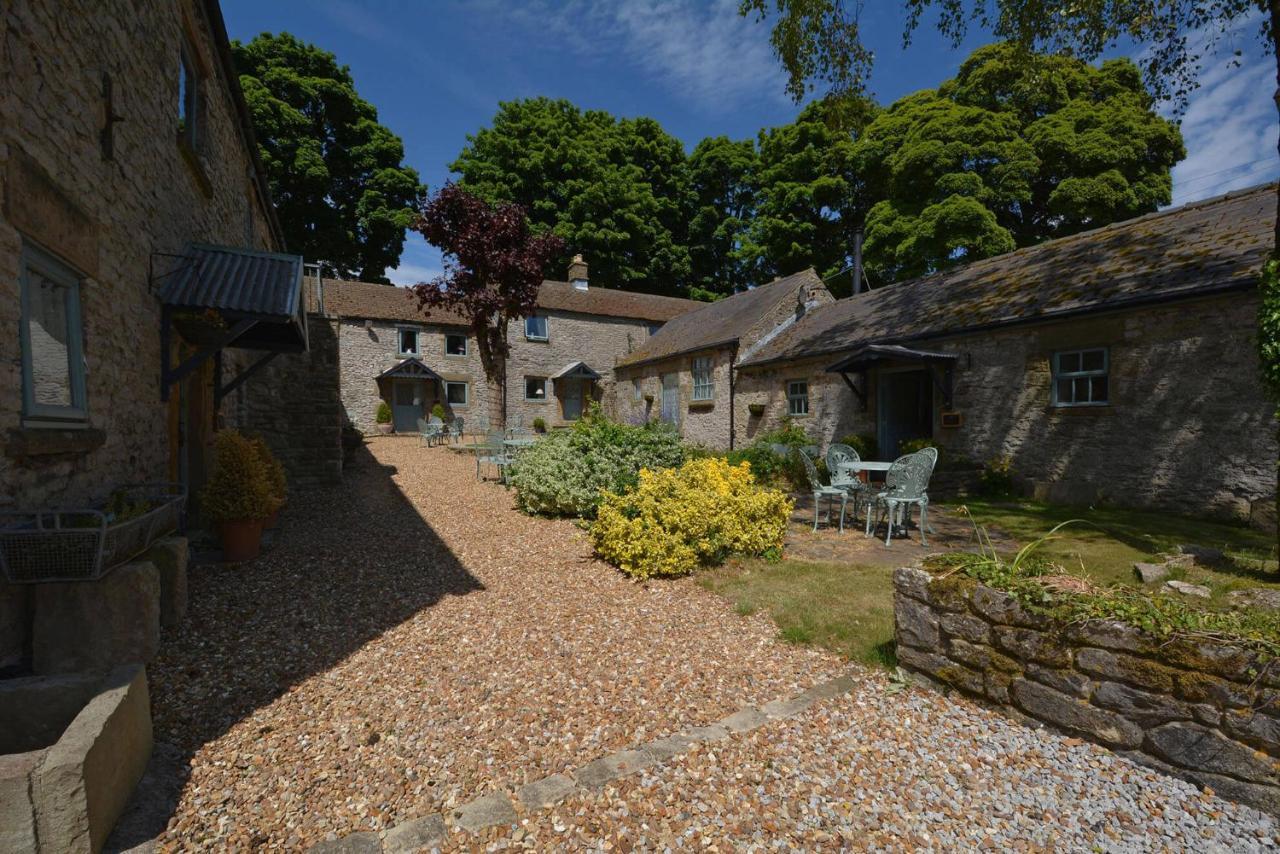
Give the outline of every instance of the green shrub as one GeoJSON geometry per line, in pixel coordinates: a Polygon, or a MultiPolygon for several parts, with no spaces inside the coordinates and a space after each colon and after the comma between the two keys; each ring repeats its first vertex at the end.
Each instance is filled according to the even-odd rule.
{"type": "Polygon", "coordinates": [[[390,407],[386,401],[380,401],[377,408],[375,418],[377,424],[389,424],[392,420],[392,412],[390,407]]]}
{"type": "Polygon", "coordinates": [[[982,495],[989,497],[1008,497],[1014,494],[1015,489],[1014,474],[1011,457],[1007,456],[991,458],[984,465],[979,478],[979,489],[982,495]]]}
{"type": "Polygon", "coordinates": [[[446,418],[446,410],[442,403],[436,402],[431,409],[431,415],[443,422],[446,418]]]}
{"type": "Polygon", "coordinates": [[[718,457],[690,460],[677,469],[642,470],[636,488],[624,494],[608,494],[590,531],[597,553],[629,575],[639,578],[680,575],[718,564],[731,554],[780,556],[793,503],[781,492],[757,487],[748,465],[735,466],[718,457]]]}
{"type": "Polygon", "coordinates": [[[509,482],[516,489],[518,505],[528,513],[594,517],[603,491],[622,492],[635,485],[641,468],[658,469],[676,467],[684,461],[685,453],[676,430],[662,421],[633,426],[610,421],[594,406],[569,430],[554,431],[520,453],[509,471],[509,482]]]}
{"type": "Polygon", "coordinates": [[[281,506],[287,501],[287,480],[285,471],[283,466],[260,435],[250,440],[261,464],[269,486],[273,495],[281,506]]]}
{"type": "Polygon", "coordinates": [[[535,417],[532,421],[532,426],[535,431],[541,433],[546,432],[547,426],[545,419],[541,417],[535,417]]]}
{"type": "Polygon", "coordinates": [[[942,449],[935,444],[934,440],[926,438],[900,440],[898,453],[905,455],[917,452],[926,448],[934,448],[938,453],[940,462],[943,455],[942,449]]]}
{"type": "Polygon", "coordinates": [[[877,438],[871,434],[849,434],[839,439],[837,443],[847,445],[855,450],[863,460],[876,460],[879,454],[877,438]]]}
{"type": "Polygon", "coordinates": [[[265,467],[250,441],[234,430],[222,430],[215,435],[213,472],[201,492],[201,510],[215,522],[249,519],[264,519],[280,507],[280,500],[272,492],[265,467]]]}

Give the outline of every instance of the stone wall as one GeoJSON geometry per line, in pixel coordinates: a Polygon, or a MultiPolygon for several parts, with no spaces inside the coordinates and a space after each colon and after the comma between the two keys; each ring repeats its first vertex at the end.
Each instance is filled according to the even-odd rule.
{"type": "Polygon", "coordinates": [[[792,362],[766,368],[739,371],[735,398],[736,406],[736,446],[746,446],[765,433],[778,429],[787,418],[824,446],[850,433],[874,432],[874,420],[839,375],[828,373],[824,369],[835,360],[828,358],[792,362]],[[809,414],[793,417],[788,415],[787,383],[798,380],[807,380],[809,392],[809,414]]]}
{"type": "Polygon", "coordinates": [[[982,699],[1013,714],[1048,723],[1111,748],[1131,758],[1275,814],[1280,814],[1280,669],[1274,660],[1264,666],[1257,655],[1220,641],[1160,640],[1133,627],[1112,622],[1065,625],[1028,611],[1010,596],[961,576],[938,578],[920,569],[902,568],[894,572],[897,655],[901,666],[982,699]]]}
{"type": "Polygon", "coordinates": [[[202,2],[157,0],[50,3],[17,0],[0,4],[0,212],[0,398],[7,402],[0,410],[0,506],[84,505],[100,499],[121,483],[169,479],[167,408],[160,400],[160,310],[148,275],[170,269],[175,261],[162,253],[180,253],[190,241],[274,249],[264,209],[250,178],[250,160],[202,2]],[[19,260],[24,241],[42,246],[84,275],[80,289],[89,421],[70,430],[41,429],[22,421],[18,282],[19,260]],[[178,60],[183,32],[189,33],[202,79],[201,142],[197,151],[186,150],[177,140],[178,60]],[[104,95],[104,74],[110,76],[113,101],[109,106],[104,95]],[[107,125],[107,108],[124,119],[107,125]]]}
{"type": "Polygon", "coordinates": [[[679,393],[678,426],[685,441],[710,448],[723,449],[730,446],[731,375],[734,351],[730,346],[688,354],[617,371],[618,378],[610,404],[613,414],[622,420],[637,423],[660,419],[662,407],[662,376],[670,374],[677,374],[679,393]],[[710,401],[693,401],[692,359],[709,356],[712,360],[713,396],[710,401]],[[637,380],[639,384],[639,396],[635,393],[637,380]]]}

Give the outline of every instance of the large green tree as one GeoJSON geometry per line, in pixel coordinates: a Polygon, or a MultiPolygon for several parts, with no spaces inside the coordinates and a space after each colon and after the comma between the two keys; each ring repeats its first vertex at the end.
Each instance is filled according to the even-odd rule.
{"type": "MultiPolygon", "coordinates": [[[[671,294],[685,294],[692,269],[686,235],[693,204],[683,145],[651,118],[618,119],[604,111],[583,111],[565,100],[535,98],[501,103],[491,125],[474,134],[450,168],[460,175],[460,185],[490,202],[514,202],[525,208],[535,229],[553,232],[564,240],[567,253],[583,253],[591,264],[592,278],[604,286],[671,294]]],[[[548,275],[562,275],[567,258],[557,258],[548,275]]]]}
{"type": "Polygon", "coordinates": [[[1186,154],[1177,125],[1157,115],[1137,67],[1127,60],[1110,60],[1097,67],[1070,57],[1038,56],[1023,59],[1015,45],[1000,43],[979,48],[963,63],[955,79],[899,100],[874,120],[855,145],[856,168],[877,201],[868,214],[866,254],[869,270],[883,282],[913,276],[1156,210],[1171,201],[1171,168],[1186,154]]]}
{"type": "Polygon", "coordinates": [[[311,260],[324,260],[337,276],[387,283],[386,269],[398,265],[406,230],[414,223],[424,191],[415,170],[404,166],[403,142],[379,122],[376,109],[358,95],[348,66],[339,65],[334,55],[287,33],[262,33],[246,44],[235,41],[231,47],[288,247],[311,260]]]}
{"type": "Polygon", "coordinates": [[[744,247],[756,204],[755,184],[759,161],[754,143],[751,139],[735,141],[723,136],[705,138],[695,148],[688,159],[688,173],[695,200],[693,215],[689,223],[688,236],[691,267],[691,296],[704,299],[716,299],[757,283],[757,262],[744,247]]]}

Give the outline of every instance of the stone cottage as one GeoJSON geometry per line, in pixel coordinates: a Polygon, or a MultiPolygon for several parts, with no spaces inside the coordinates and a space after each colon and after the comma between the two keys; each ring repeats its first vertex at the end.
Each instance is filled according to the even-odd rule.
{"type": "Polygon", "coordinates": [[[874,437],[882,459],[893,459],[906,439],[930,439],[944,449],[944,456],[978,462],[1007,457],[1020,480],[1041,499],[1073,503],[1102,501],[1232,516],[1265,524],[1274,514],[1277,446],[1273,404],[1261,384],[1255,339],[1259,270],[1272,245],[1276,185],[1267,185],[1175,208],[850,297],[812,312],[737,362],[734,420],[740,441],[792,417],[824,444],[851,433],[874,437]]]}
{"type": "MultiPolygon", "coordinates": [[[[324,280],[323,297],[327,312],[337,319],[342,401],[348,423],[365,433],[374,432],[376,411],[382,401],[390,406],[396,432],[417,432],[417,419],[428,416],[436,403],[441,404],[450,418],[461,417],[468,432],[486,429],[491,421],[494,391],[487,379],[467,319],[437,308],[424,313],[408,289],[360,282],[324,280]]],[[[549,429],[576,421],[591,402],[610,398],[614,366],[667,322],[702,305],[689,300],[590,286],[587,264],[578,256],[569,267],[569,281],[544,281],[539,290],[536,314],[510,326],[505,423],[530,429],[539,418],[549,429]]]]}
{"type": "Polygon", "coordinates": [[[625,356],[615,370],[616,381],[609,409],[622,419],[641,422],[658,418],[676,425],[686,441],[714,448],[730,448],[756,431],[737,414],[736,397],[737,365],[800,320],[835,300],[812,268],[701,307],[672,320],[642,346],[625,356]]]}

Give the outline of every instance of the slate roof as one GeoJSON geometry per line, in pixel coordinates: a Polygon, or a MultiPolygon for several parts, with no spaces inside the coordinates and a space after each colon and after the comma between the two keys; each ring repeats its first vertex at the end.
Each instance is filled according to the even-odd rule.
{"type": "Polygon", "coordinates": [[[633,366],[696,351],[735,343],[761,319],[773,310],[783,299],[792,299],[796,288],[807,281],[822,284],[815,271],[811,268],[702,306],[696,310],[672,319],[637,349],[620,360],[618,367],[633,366]]]}
{"type": "MultiPolygon", "coordinates": [[[[540,287],[538,305],[542,310],[571,312],[656,322],[663,322],[704,305],[700,302],[684,299],[598,287],[579,290],[566,282],[544,281],[540,287]]],[[[324,279],[324,302],[326,311],[346,317],[412,322],[431,322],[448,325],[470,325],[461,315],[440,309],[431,309],[429,317],[424,317],[406,288],[352,281],[324,279]]]]}
{"type": "Polygon", "coordinates": [[[1018,250],[951,270],[888,286],[841,300],[809,314],[742,362],[742,367],[843,352],[869,344],[892,344],[1205,295],[1256,286],[1258,270],[1272,246],[1276,207],[1275,183],[1239,191],[1018,250]]]}

